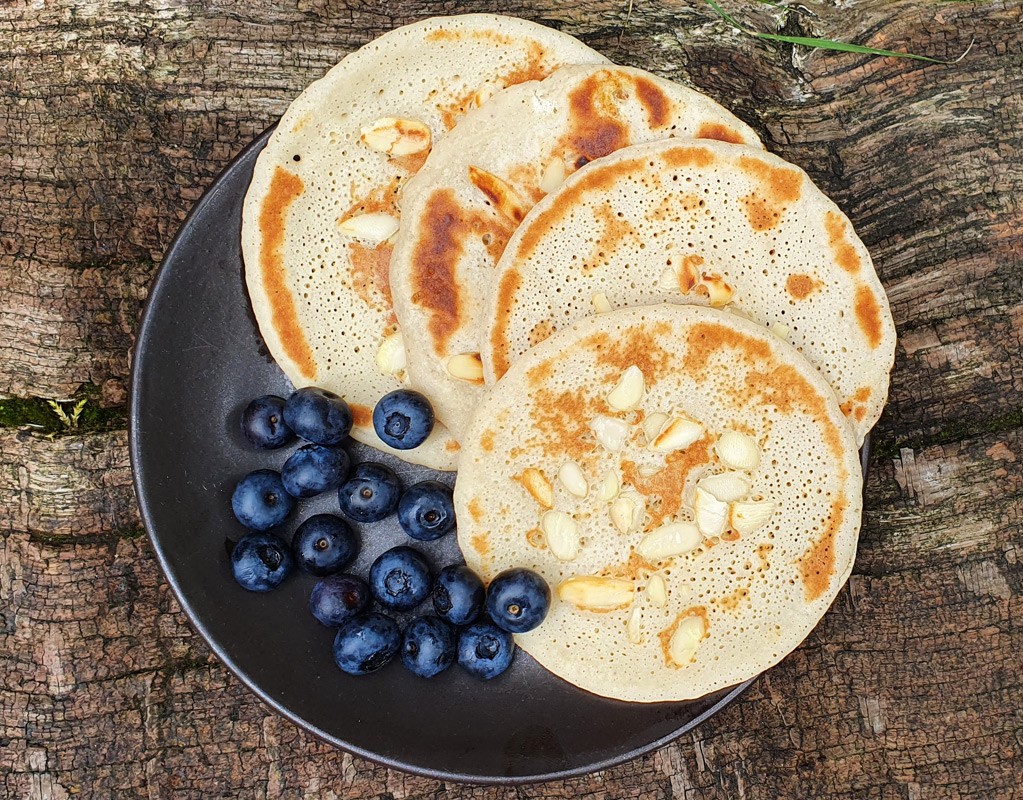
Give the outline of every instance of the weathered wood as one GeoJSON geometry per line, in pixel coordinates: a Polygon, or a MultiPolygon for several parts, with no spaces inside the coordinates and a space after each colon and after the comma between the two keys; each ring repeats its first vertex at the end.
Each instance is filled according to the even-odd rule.
{"type": "Polygon", "coordinates": [[[286,108],[288,101],[348,51],[398,24],[433,13],[490,9],[537,19],[572,32],[617,61],[644,67],[708,91],[754,126],[772,150],[804,167],[850,216],[872,253],[890,295],[900,337],[890,403],[877,431],[859,557],[849,586],[809,640],[728,709],[679,743],[596,776],[516,790],[475,790],[402,775],[331,750],[265,710],[207,651],[176,606],[137,527],[123,431],[49,438],[0,431],[0,752],[0,797],[651,797],[1010,798],[1023,786],[1023,696],[1019,666],[1023,643],[1023,169],[1023,12],[1018,3],[946,4],[860,0],[798,14],[760,4],[730,4],[753,27],[954,58],[976,40],[968,57],[954,67],[822,52],[751,39],[729,28],[706,4],[588,2],[357,3],[323,0],[235,5],[61,0],[7,3],[0,15],[0,394],[66,398],[84,384],[100,387],[105,403],[123,405],[129,350],[140,304],[156,265],[189,207],[233,155],[286,108]]]}

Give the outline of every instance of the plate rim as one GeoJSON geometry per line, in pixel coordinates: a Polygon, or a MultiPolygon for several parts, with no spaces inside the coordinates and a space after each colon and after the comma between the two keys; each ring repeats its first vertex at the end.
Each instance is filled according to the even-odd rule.
{"type": "MultiPolygon", "coordinates": [[[[191,225],[223,190],[224,178],[255,151],[261,151],[277,126],[276,121],[255,137],[226,164],[189,210],[164,253],[144,303],[131,352],[131,372],[128,408],[129,457],[136,500],[143,525],[157,561],[177,603],[206,645],[221,664],[266,706],[319,741],[387,768],[441,781],[490,786],[512,786],[575,778],[608,769],[652,752],[682,737],[738,698],[763,672],[732,687],[710,707],[668,734],[615,756],[585,765],[559,770],[522,775],[479,775],[430,768],[374,753],[330,734],[304,719],[268,694],[236,664],[214,638],[183,594],[163,547],[154,532],[155,526],[141,479],[140,418],[136,399],[141,388],[143,355],[148,341],[154,299],[164,291],[170,273],[167,264],[173,262],[191,225]]],[[[864,495],[871,450],[871,437],[868,433],[860,450],[864,495]]]]}

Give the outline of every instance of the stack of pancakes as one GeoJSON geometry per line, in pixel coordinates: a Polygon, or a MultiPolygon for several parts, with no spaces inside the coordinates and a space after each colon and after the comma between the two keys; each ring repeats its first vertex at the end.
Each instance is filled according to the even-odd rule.
{"type": "Polygon", "coordinates": [[[316,385],[341,393],[354,408],[354,438],[384,450],[369,419],[377,398],[403,385],[429,397],[440,423],[425,445],[400,457],[436,469],[457,469],[458,539],[467,562],[486,579],[511,566],[530,566],[550,581],[557,598],[545,625],[516,639],[539,663],[580,687],[609,697],[648,702],[697,697],[757,674],[792,650],[823,615],[851,570],[859,527],[861,484],[856,451],[884,407],[896,341],[891,313],[868,253],[845,216],[798,168],[766,152],[753,130],[708,97],[641,70],[616,66],[568,35],[521,20],[487,14],[431,19],[386,34],[345,59],[292,103],[258,161],[243,212],[243,248],[248,288],[262,336],[295,386],[316,385]]]}

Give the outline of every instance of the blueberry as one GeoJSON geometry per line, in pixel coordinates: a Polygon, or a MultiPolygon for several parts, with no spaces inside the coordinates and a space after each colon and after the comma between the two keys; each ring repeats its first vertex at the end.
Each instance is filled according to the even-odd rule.
{"type": "Polygon", "coordinates": [[[308,518],[296,529],[292,542],[292,549],[298,567],[309,574],[320,577],[337,572],[352,560],[358,551],[358,539],[349,524],[338,516],[330,514],[318,514],[308,518]]]}
{"type": "Polygon", "coordinates": [[[438,481],[429,480],[412,485],[402,495],[398,504],[398,521],[404,531],[412,538],[423,541],[433,541],[455,530],[455,515],[452,497],[452,488],[438,481]]]}
{"type": "Polygon", "coordinates": [[[307,498],[338,487],[347,475],[349,467],[349,457],[342,448],[330,448],[315,444],[308,444],[298,449],[287,459],[282,468],[281,475],[286,490],[296,498],[307,498]]]}
{"type": "Polygon", "coordinates": [[[330,391],[312,387],[306,387],[293,392],[286,401],[284,411],[284,420],[298,436],[312,443],[328,446],[340,444],[348,435],[354,422],[349,406],[341,397],[330,391]]]}
{"type": "Polygon", "coordinates": [[[503,571],[493,578],[487,589],[486,609],[495,625],[512,633],[523,633],[533,630],[542,623],[550,607],[551,591],[545,579],[529,569],[521,568],[514,568],[503,571]]]}
{"type": "Polygon", "coordinates": [[[435,581],[433,593],[433,604],[437,613],[441,618],[454,625],[465,625],[476,619],[483,607],[485,600],[485,592],[481,579],[465,565],[451,565],[442,569],[435,581]]]}
{"type": "Polygon", "coordinates": [[[432,407],[428,399],[420,393],[412,390],[399,389],[384,395],[377,403],[373,412],[373,426],[378,437],[386,444],[398,450],[407,450],[417,447],[427,439],[434,427],[434,416],[432,407]]]}
{"type": "Polygon", "coordinates": [[[283,398],[272,395],[265,395],[251,401],[244,411],[242,417],[242,429],[249,442],[257,447],[265,449],[274,449],[284,446],[295,438],[295,434],[285,421],[283,414],[285,402],[283,398]]]}
{"type": "Polygon", "coordinates": [[[400,631],[396,622],[391,618],[383,614],[370,612],[359,614],[341,625],[335,637],[333,648],[335,661],[340,669],[352,675],[364,675],[376,671],[393,659],[400,647],[400,631]]]}
{"type": "Polygon", "coordinates": [[[401,486],[397,476],[390,468],[383,464],[375,462],[366,462],[356,465],[351,476],[338,490],[340,509],[348,517],[358,522],[364,523],[380,521],[393,512],[397,506],[401,492],[401,486]]]}
{"type": "Polygon", "coordinates": [[[370,597],[368,586],[361,578],[350,574],[340,574],[327,577],[317,582],[310,595],[309,605],[312,615],[322,624],[329,627],[337,627],[365,609],[368,604],[370,597]]]}
{"type": "Polygon", "coordinates": [[[266,592],[276,587],[291,573],[294,564],[287,544],[275,535],[268,533],[250,533],[241,538],[234,546],[230,554],[232,571],[237,582],[245,589],[256,592],[266,592]]]}
{"type": "Polygon", "coordinates": [[[399,546],[384,552],[372,564],[369,575],[369,585],[374,598],[382,605],[388,608],[403,610],[411,609],[423,601],[430,592],[431,584],[430,566],[427,560],[419,551],[407,546],[399,546]]]}
{"type": "Polygon", "coordinates": [[[232,509],[238,521],[252,530],[263,531],[280,524],[290,515],[295,506],[295,500],[286,490],[280,474],[272,470],[264,469],[252,472],[245,476],[236,486],[232,496],[232,509]]]}
{"type": "Polygon", "coordinates": [[[405,667],[415,675],[426,678],[431,678],[448,668],[456,658],[456,632],[449,624],[434,616],[416,617],[406,628],[402,637],[400,656],[405,667]]]}
{"type": "Polygon", "coordinates": [[[489,680],[504,672],[511,663],[516,648],[512,635],[489,622],[476,622],[462,629],[458,639],[458,663],[472,675],[483,680],[489,680]]]}

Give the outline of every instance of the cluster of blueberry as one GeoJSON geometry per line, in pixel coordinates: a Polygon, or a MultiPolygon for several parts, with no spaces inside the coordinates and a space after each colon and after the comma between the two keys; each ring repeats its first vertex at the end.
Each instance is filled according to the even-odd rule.
{"type": "MultiPolygon", "coordinates": [[[[312,515],[297,527],[290,546],[269,530],[283,523],[293,511],[297,500],[337,489],[341,512],[358,523],[378,522],[396,511],[401,528],[413,539],[431,542],[453,531],[456,523],[450,487],[437,481],[422,481],[403,491],[396,474],[384,464],[369,461],[351,467],[347,452],[339,447],[351,431],[352,415],[343,399],[331,392],[311,387],[295,391],[287,400],[269,394],[250,402],[243,415],[242,428],[251,443],[263,449],[279,448],[299,437],[308,441],[287,459],[280,472],[264,469],[247,474],[236,486],[231,503],[236,518],[251,531],[236,543],[230,555],[234,577],[245,590],[264,592],[279,586],[295,567],[320,578],[310,594],[310,612],[325,626],[338,628],[334,643],[334,658],[341,670],[359,676],[377,670],[398,655],[410,672],[432,678],[457,660],[468,672],[482,679],[493,678],[509,667],[516,648],[511,634],[532,630],[544,620],[550,604],[550,590],[543,578],[528,569],[510,569],[497,575],[486,590],[478,576],[464,565],[447,566],[434,578],[425,554],[409,546],[394,547],[376,558],[366,580],[340,571],[356,557],[360,542],[344,518],[331,514],[312,515]],[[436,615],[417,616],[403,630],[388,614],[366,611],[372,598],[387,611],[410,611],[426,600],[430,596],[436,615]]],[[[424,442],[433,427],[433,410],[420,393],[400,389],[382,398],[374,410],[374,428],[383,441],[398,449],[410,449],[424,442]]]]}

